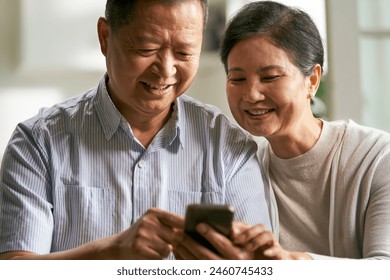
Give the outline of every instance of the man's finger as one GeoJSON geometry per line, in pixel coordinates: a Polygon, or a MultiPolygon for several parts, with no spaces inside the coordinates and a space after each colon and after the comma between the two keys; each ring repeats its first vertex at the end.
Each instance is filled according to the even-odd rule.
{"type": "Polygon", "coordinates": [[[165,224],[166,226],[178,228],[183,228],[184,226],[184,218],[181,216],[156,208],[153,208],[147,211],[153,213],[154,213],[161,223],[165,224]]]}

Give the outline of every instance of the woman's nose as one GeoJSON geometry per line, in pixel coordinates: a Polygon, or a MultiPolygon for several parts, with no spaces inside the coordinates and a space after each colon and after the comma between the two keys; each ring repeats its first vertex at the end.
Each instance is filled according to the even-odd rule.
{"type": "Polygon", "coordinates": [[[246,89],[243,95],[243,100],[247,102],[254,103],[264,100],[265,97],[263,93],[264,88],[259,81],[255,81],[253,82],[248,82],[247,85],[246,89]]]}

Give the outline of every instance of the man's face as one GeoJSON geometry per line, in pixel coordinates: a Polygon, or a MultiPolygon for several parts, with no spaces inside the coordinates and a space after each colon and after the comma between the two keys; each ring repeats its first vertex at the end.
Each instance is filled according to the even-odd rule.
{"type": "Polygon", "coordinates": [[[202,42],[203,26],[203,10],[199,1],[184,1],[169,5],[152,1],[138,1],[135,11],[129,24],[122,27],[113,34],[109,29],[106,22],[99,24],[99,35],[106,33],[106,47],[101,44],[103,53],[106,57],[107,70],[109,78],[108,87],[111,98],[118,109],[127,119],[137,117],[153,118],[157,116],[166,116],[170,111],[170,107],[173,101],[187,90],[194,78],[198,68],[202,42]]]}

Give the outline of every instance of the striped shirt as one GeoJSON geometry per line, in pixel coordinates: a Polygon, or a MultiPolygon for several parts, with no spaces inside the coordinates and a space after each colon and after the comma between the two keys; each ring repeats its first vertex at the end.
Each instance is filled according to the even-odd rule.
{"type": "Polygon", "coordinates": [[[252,224],[263,223],[270,229],[270,223],[259,164],[256,158],[257,146],[250,136],[231,123],[215,107],[203,104],[185,95],[178,97],[174,104],[172,116],[147,148],[143,147],[133,134],[130,126],[111,101],[103,78],[97,88],[88,91],[81,96],[49,108],[41,109],[38,115],[18,125],[13,134],[4,155],[0,173],[0,252],[22,250],[40,253],[55,252],[77,247],[87,242],[126,230],[151,207],[157,207],[180,215],[184,215],[186,204],[193,203],[232,204],[236,210],[235,218],[252,224]]]}

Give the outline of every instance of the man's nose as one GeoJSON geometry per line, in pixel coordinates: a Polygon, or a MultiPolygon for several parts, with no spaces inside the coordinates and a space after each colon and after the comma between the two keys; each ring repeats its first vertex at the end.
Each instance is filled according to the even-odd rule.
{"type": "Polygon", "coordinates": [[[158,54],[157,56],[156,67],[156,71],[159,76],[166,78],[171,77],[175,75],[177,71],[177,61],[172,50],[171,50],[167,48],[165,49],[161,49],[158,54]]]}

